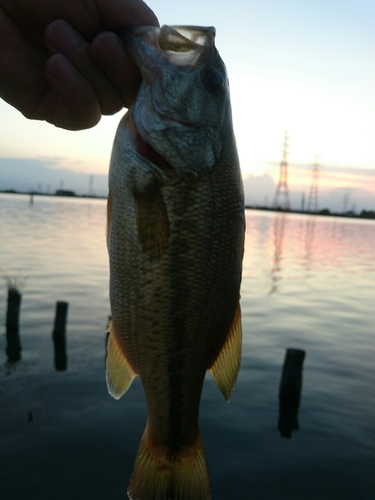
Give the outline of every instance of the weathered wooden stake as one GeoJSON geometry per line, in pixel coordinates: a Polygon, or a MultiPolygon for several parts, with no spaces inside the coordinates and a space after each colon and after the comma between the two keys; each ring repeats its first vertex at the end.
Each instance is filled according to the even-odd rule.
{"type": "Polygon", "coordinates": [[[69,304],[67,302],[59,301],[56,304],[56,310],[54,326],[52,336],[54,344],[54,362],[56,371],[63,371],[67,369],[67,363],[66,340],[66,325],[68,308],[69,304]]]}
{"type": "Polygon", "coordinates": [[[306,352],[300,349],[292,349],[288,348],[286,351],[279,389],[279,416],[278,429],[283,437],[291,438],[292,432],[299,429],[298,418],[298,414],[302,385],[302,377],[303,363],[306,352]]]}
{"type": "Polygon", "coordinates": [[[6,317],[6,337],[7,343],[6,352],[9,364],[20,360],[22,348],[20,340],[19,329],[19,323],[21,299],[22,297],[19,291],[14,288],[9,288],[8,291],[7,310],[6,317]]]}

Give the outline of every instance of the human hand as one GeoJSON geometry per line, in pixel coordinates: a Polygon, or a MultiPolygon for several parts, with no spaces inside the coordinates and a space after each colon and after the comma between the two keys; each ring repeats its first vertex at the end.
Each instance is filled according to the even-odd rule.
{"type": "Polygon", "coordinates": [[[115,32],[125,25],[159,25],[152,11],[140,0],[55,0],[0,0],[0,97],[23,113],[27,118],[45,120],[59,127],[71,130],[85,129],[96,125],[103,114],[109,115],[131,105],[135,98],[140,81],[139,70],[126,51],[123,43],[115,32]]]}

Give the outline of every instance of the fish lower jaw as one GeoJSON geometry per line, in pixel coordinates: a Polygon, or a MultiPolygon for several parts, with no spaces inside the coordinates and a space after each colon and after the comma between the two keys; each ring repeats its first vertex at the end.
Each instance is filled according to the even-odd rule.
{"type": "Polygon", "coordinates": [[[175,183],[181,180],[193,181],[197,178],[197,174],[189,168],[185,161],[181,158],[179,163],[183,163],[183,168],[174,166],[166,160],[166,158],[156,151],[153,146],[144,140],[138,130],[136,133],[136,149],[137,153],[155,166],[155,170],[158,170],[164,182],[171,184],[171,183],[175,183]]]}
{"type": "Polygon", "coordinates": [[[155,107],[155,112],[157,115],[159,119],[161,128],[165,129],[166,128],[178,128],[186,130],[187,129],[194,129],[199,130],[199,127],[189,122],[174,118],[170,118],[167,114],[163,113],[159,108],[155,107]]]}
{"type": "Polygon", "coordinates": [[[144,140],[138,131],[136,134],[136,150],[139,155],[145,158],[152,163],[157,167],[164,172],[171,172],[169,173],[175,172],[175,168],[159,153],[148,143],[144,140]]]}

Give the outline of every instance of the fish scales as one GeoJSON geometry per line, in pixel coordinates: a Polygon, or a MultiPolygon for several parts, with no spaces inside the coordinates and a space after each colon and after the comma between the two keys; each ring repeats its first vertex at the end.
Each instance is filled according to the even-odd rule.
{"type": "MultiPolygon", "coordinates": [[[[155,145],[145,132],[139,137],[143,125],[139,121],[147,103],[149,89],[145,84],[136,100],[143,105],[141,112],[131,109],[120,123],[113,148],[109,178],[108,229],[108,245],[110,261],[110,294],[112,314],[107,359],[107,379],[110,392],[120,398],[136,375],[140,376],[146,396],[148,418],[128,490],[129,498],[141,500],[205,500],[209,498],[209,485],[198,422],[199,406],[205,373],[210,368],[225,397],[229,399],[239,368],[240,336],[239,294],[244,231],[243,191],[230,114],[229,96],[223,92],[222,107],[223,118],[220,130],[207,133],[209,148],[216,149],[211,135],[216,133],[220,139],[220,151],[211,153],[217,159],[201,173],[194,172],[186,160],[175,161],[184,126],[189,129],[189,123],[180,124],[172,155],[165,154],[164,146],[155,145]],[[172,168],[159,167],[152,162],[161,151],[172,168]],[[149,155],[150,142],[157,152],[149,155]]],[[[135,47],[132,54],[142,71],[142,52],[134,41],[137,31],[131,38],[135,47]]],[[[212,47],[203,47],[197,61],[202,59],[212,47]]],[[[144,44],[149,35],[142,30],[140,38],[144,44]]],[[[168,142],[173,135],[173,126],[168,128],[168,142]]],[[[213,67],[222,67],[214,58],[213,67]]],[[[180,45],[189,44],[183,36],[180,45]]],[[[180,95],[187,95],[185,87],[180,95]]]]}

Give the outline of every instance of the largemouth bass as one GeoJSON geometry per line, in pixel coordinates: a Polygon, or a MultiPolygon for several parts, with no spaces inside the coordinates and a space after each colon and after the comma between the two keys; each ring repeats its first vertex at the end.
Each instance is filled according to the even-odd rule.
{"type": "Polygon", "coordinates": [[[134,105],[120,122],[112,151],[109,180],[107,241],[110,261],[110,295],[112,318],[109,328],[106,366],[108,390],[116,398],[121,398],[137,374],[141,378],[147,403],[148,417],[128,489],[129,498],[135,500],[206,500],[210,498],[210,487],[198,418],[202,387],[206,371],[210,370],[225,398],[229,400],[239,371],[241,352],[241,319],[239,302],[244,236],[244,215],[243,190],[232,124],[228,82],[225,67],[214,45],[215,28],[162,26],[134,28],[124,36],[128,49],[141,71],[142,83],[134,105]]]}

